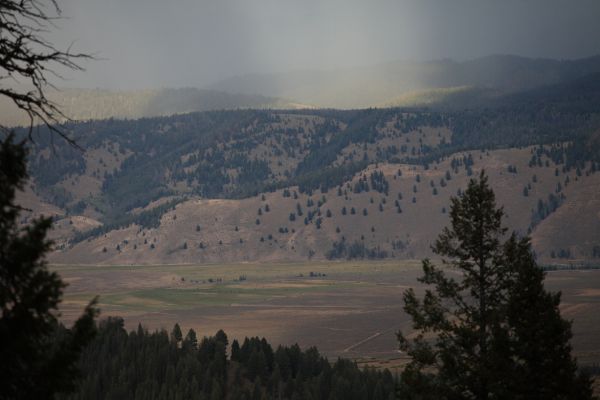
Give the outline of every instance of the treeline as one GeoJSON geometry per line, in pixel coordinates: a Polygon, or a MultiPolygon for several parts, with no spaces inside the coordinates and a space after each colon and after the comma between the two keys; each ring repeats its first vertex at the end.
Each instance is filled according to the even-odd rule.
{"type": "Polygon", "coordinates": [[[111,222],[86,231],[77,233],[72,239],[73,243],[78,243],[92,237],[97,237],[113,230],[125,228],[134,224],[146,229],[156,228],[160,225],[160,221],[165,212],[170,210],[174,210],[176,205],[182,200],[180,199],[175,199],[163,204],[136,214],[125,214],[116,219],[111,222]]]}
{"type": "Polygon", "coordinates": [[[557,195],[550,193],[548,196],[547,200],[539,199],[536,208],[532,212],[530,228],[531,230],[547,217],[554,212],[561,206],[565,199],[564,194],[561,193],[557,195]]]}
{"type": "Polygon", "coordinates": [[[388,252],[382,249],[378,246],[371,248],[367,247],[364,243],[357,241],[349,244],[344,240],[337,242],[333,242],[332,247],[326,254],[326,258],[330,260],[337,259],[382,259],[388,257],[388,252]]]}
{"type": "Polygon", "coordinates": [[[325,167],[322,169],[307,173],[291,181],[288,183],[298,185],[300,193],[308,193],[310,196],[314,190],[319,190],[324,193],[333,188],[340,185],[345,182],[351,180],[354,175],[365,168],[368,164],[367,162],[361,161],[333,167],[325,167]]]}
{"type": "Polygon", "coordinates": [[[303,351],[298,345],[273,347],[263,338],[246,338],[241,345],[235,339],[230,346],[226,334],[221,330],[211,337],[198,338],[193,330],[183,333],[177,324],[169,335],[165,330],[150,332],[140,326],[134,331],[126,332],[122,318],[109,318],[100,322],[96,339],[85,349],[80,362],[82,377],[74,394],[59,398],[63,400],[125,399],[156,400],[167,399],[232,400],[293,399],[370,400],[390,400],[395,398],[396,382],[389,371],[379,371],[367,368],[361,369],[352,361],[340,359],[332,364],[313,347],[303,351]]]}

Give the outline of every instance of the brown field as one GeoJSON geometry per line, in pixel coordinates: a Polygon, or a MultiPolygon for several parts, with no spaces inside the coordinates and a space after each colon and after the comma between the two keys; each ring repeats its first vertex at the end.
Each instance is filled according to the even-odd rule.
{"type": "MultiPolygon", "coordinates": [[[[53,266],[69,284],[61,310],[64,322],[73,321],[88,300],[99,293],[102,316],[117,315],[124,317],[127,327],[133,330],[139,322],[151,329],[169,329],[178,321],[184,330],[194,328],[200,336],[213,334],[222,328],[231,338],[242,339],[246,336],[265,336],[273,345],[298,343],[303,347],[314,346],[331,358],[342,356],[393,369],[406,361],[397,350],[396,331],[410,329],[408,319],[402,310],[402,293],[405,288],[417,285],[416,278],[420,273],[420,263],[416,261],[393,261],[372,262],[351,262],[276,263],[216,265],[107,266],[53,266]],[[239,281],[240,276],[245,276],[246,280],[239,281]]],[[[573,321],[573,350],[583,366],[600,362],[600,270],[582,271],[554,271],[547,274],[547,286],[551,291],[563,291],[562,314],[573,321]]]]}

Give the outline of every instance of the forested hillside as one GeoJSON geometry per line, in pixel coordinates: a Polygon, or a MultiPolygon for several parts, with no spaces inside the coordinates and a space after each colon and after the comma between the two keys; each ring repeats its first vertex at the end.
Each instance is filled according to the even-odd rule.
{"type": "Polygon", "coordinates": [[[455,110],[400,108],[353,110],[254,110],[218,111],[133,120],[107,120],[65,124],[62,128],[86,151],[81,151],[62,142],[53,143],[42,129],[34,134],[36,145],[30,156],[34,186],[24,194],[24,203],[35,211],[55,214],[57,219],[58,261],[86,262],[85,253],[103,262],[185,262],[252,259],[304,259],[310,257],[411,257],[427,255],[432,232],[444,224],[449,197],[464,187],[474,170],[488,169],[495,189],[500,190],[514,229],[532,232],[537,251],[547,259],[592,259],[600,256],[594,217],[600,206],[594,194],[600,163],[600,76],[594,75],[568,83],[494,99],[483,107],[455,110]],[[570,238],[588,238],[582,243],[557,240],[553,219],[580,218],[579,232],[570,232],[570,238]],[[430,224],[420,223],[425,216],[430,224]]]}

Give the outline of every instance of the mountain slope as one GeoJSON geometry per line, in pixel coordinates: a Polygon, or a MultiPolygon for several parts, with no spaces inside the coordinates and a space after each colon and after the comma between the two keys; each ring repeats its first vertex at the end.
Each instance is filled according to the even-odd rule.
{"type": "MultiPolygon", "coordinates": [[[[431,256],[430,245],[444,225],[448,224],[449,197],[466,187],[469,176],[485,168],[500,203],[506,208],[508,226],[522,233],[531,228],[539,201],[545,202],[550,195],[564,196],[565,202],[532,229],[534,249],[543,262],[567,261],[561,253],[568,249],[570,260],[593,260],[600,246],[600,200],[597,189],[600,185],[600,173],[578,176],[574,170],[555,176],[555,165],[545,166],[546,157],[541,158],[543,166],[529,166],[532,148],[457,154],[427,170],[420,166],[400,164],[371,165],[337,190],[301,194],[297,187],[291,187],[289,198],[284,189],[241,200],[206,200],[193,198],[181,202],[164,213],[155,227],[146,227],[136,224],[69,245],[53,254],[51,260],[62,263],[86,263],[93,262],[114,264],[231,262],[238,261],[299,261],[313,259],[352,257],[349,248],[355,246],[355,256],[373,257],[418,258],[431,256]],[[373,172],[382,172],[388,184],[387,194],[373,189],[356,193],[356,184],[365,177],[370,185],[373,172]],[[475,160],[473,166],[452,168],[454,161],[469,155],[475,160]],[[517,173],[509,172],[509,166],[516,168],[517,173]],[[563,186],[556,194],[557,185],[563,186]]],[[[75,218],[67,217],[62,220],[62,229],[68,229],[67,222],[75,218]]]]}
{"type": "Polygon", "coordinates": [[[432,236],[446,223],[449,197],[465,186],[470,176],[485,168],[502,204],[506,206],[511,228],[532,233],[536,251],[543,260],[557,262],[563,259],[594,260],[600,256],[600,237],[596,230],[599,203],[595,195],[600,184],[600,76],[594,75],[572,82],[491,99],[487,107],[441,110],[406,108],[351,110],[252,110],[218,111],[131,120],[107,120],[65,124],[61,128],[87,150],[82,152],[60,141],[53,143],[43,129],[33,135],[36,142],[29,155],[33,184],[22,198],[37,213],[53,213],[57,222],[53,235],[59,246],[53,260],[63,262],[137,263],[254,260],[298,260],[313,257],[419,257],[428,255],[432,236]]]}

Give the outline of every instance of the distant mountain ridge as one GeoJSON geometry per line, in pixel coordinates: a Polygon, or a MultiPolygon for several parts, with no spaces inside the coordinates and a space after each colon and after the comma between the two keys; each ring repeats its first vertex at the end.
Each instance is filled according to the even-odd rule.
{"type": "MultiPolygon", "coordinates": [[[[328,108],[347,109],[377,107],[423,107],[461,109],[492,105],[510,98],[509,94],[517,95],[513,99],[520,98],[521,93],[575,82],[600,73],[600,56],[571,60],[533,59],[508,55],[496,55],[463,62],[448,60],[421,62],[399,61],[365,67],[323,71],[299,71],[269,74],[252,74],[229,78],[206,88],[172,88],[124,91],[114,91],[99,89],[67,89],[48,92],[49,98],[63,110],[65,115],[76,121],[110,119],[135,119],[214,110],[328,108]]],[[[29,124],[29,119],[5,99],[0,99],[0,125],[8,127],[29,124]]]]}
{"type": "Polygon", "coordinates": [[[215,84],[210,88],[221,91],[289,98],[319,107],[350,108],[359,108],[389,104],[396,105],[408,105],[402,103],[398,104],[394,99],[408,94],[436,89],[467,87],[497,91],[502,94],[511,93],[574,80],[600,71],[600,56],[570,60],[534,59],[509,55],[495,55],[462,62],[448,60],[421,62],[398,61],[367,67],[343,69],[327,71],[300,71],[272,74],[252,74],[230,78],[215,84]]]}
{"type": "MultiPolygon", "coordinates": [[[[99,89],[73,89],[55,90],[48,93],[49,99],[58,105],[66,116],[77,121],[93,120],[113,118],[126,119],[136,119],[146,117],[164,116],[194,112],[229,109],[296,108],[297,104],[281,99],[259,95],[226,93],[210,89],[186,88],[154,89],[126,91],[114,91],[99,89]]],[[[0,125],[9,126],[15,126],[27,124],[29,120],[25,113],[19,112],[11,102],[5,99],[0,99],[0,125]]]]}

